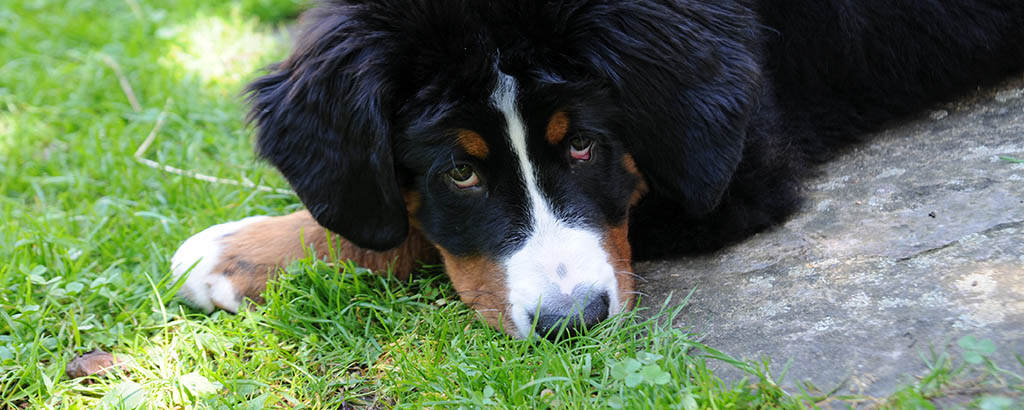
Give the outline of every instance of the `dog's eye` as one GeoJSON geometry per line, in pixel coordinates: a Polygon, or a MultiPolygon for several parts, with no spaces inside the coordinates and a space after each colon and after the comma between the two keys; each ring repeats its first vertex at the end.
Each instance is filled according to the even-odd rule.
{"type": "Polygon", "coordinates": [[[589,139],[580,137],[575,137],[570,140],[570,157],[575,160],[580,161],[587,161],[591,159],[591,150],[593,146],[593,141],[589,139]]]}
{"type": "Polygon", "coordinates": [[[479,184],[480,180],[476,173],[470,165],[464,164],[460,164],[446,173],[458,189],[465,189],[473,187],[479,184]]]}

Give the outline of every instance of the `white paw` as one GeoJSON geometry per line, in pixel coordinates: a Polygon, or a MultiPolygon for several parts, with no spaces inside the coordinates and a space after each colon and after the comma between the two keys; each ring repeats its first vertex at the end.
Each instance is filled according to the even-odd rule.
{"type": "Polygon", "coordinates": [[[218,269],[223,246],[221,239],[240,230],[247,225],[269,218],[265,216],[252,216],[241,220],[212,226],[194,235],[185,241],[172,256],[171,266],[175,282],[183,275],[189,275],[177,294],[191,305],[208,313],[218,307],[237,314],[241,299],[230,281],[218,269]]]}

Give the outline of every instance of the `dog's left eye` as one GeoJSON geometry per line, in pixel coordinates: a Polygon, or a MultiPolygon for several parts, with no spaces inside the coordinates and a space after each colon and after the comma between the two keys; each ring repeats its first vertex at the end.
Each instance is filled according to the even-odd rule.
{"type": "Polygon", "coordinates": [[[580,161],[587,161],[591,159],[591,152],[593,145],[593,141],[590,139],[579,137],[575,137],[570,140],[570,157],[575,160],[580,161]]]}
{"type": "Polygon", "coordinates": [[[455,186],[460,189],[466,189],[471,188],[479,184],[480,180],[472,166],[465,164],[461,164],[448,171],[447,174],[450,179],[455,186]]]}

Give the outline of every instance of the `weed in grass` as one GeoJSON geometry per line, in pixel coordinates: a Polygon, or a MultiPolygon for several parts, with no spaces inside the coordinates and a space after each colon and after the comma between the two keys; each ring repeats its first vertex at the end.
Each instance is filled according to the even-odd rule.
{"type": "Polygon", "coordinates": [[[387,406],[406,407],[435,406],[461,406],[536,407],[558,403],[560,407],[587,408],[619,404],[626,407],[668,408],[696,403],[704,406],[754,403],[758,399],[777,406],[788,400],[776,387],[774,396],[761,387],[742,383],[729,387],[710,372],[707,360],[724,360],[747,366],[693,341],[691,336],[669,324],[682,310],[677,307],[641,320],[637,312],[624,314],[583,335],[557,343],[540,340],[513,340],[473,319],[476,313],[459,302],[434,303],[437,298],[450,299],[456,295],[438,272],[427,273],[407,285],[345,265],[333,266],[310,259],[294,265],[270,287],[265,306],[257,308],[259,315],[251,317],[297,343],[298,351],[305,352],[307,368],[326,370],[331,362],[337,364],[338,377],[353,381],[354,389],[341,394],[373,404],[373,400],[386,400],[387,406]],[[311,344],[322,345],[323,349],[312,349],[311,344]]]}
{"type": "MultiPolygon", "coordinates": [[[[998,347],[990,340],[977,338],[973,336],[965,336],[956,343],[962,350],[962,360],[958,365],[948,353],[931,352],[930,357],[921,357],[931,370],[915,383],[897,391],[887,399],[880,401],[883,408],[901,409],[906,408],[931,408],[964,407],[987,409],[1015,409],[1024,404],[1021,400],[1024,395],[1024,376],[996,365],[992,358],[998,347]]],[[[1018,354],[1017,360],[1024,368],[1024,362],[1018,354]]]]}

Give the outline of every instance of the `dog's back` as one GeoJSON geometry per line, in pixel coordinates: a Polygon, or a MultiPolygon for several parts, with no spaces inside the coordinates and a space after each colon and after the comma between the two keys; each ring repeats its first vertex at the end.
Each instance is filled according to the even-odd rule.
{"type": "Polygon", "coordinates": [[[775,86],[776,100],[789,123],[808,127],[803,143],[813,155],[826,152],[821,144],[836,143],[875,129],[888,120],[912,113],[937,100],[949,98],[969,87],[991,82],[1024,68],[1024,2],[1017,0],[878,0],[844,1],[799,0],[779,2],[761,1],[758,11],[768,30],[766,71],[775,86]]]}
{"type": "Polygon", "coordinates": [[[652,191],[634,212],[632,238],[639,259],[704,252],[715,249],[783,221],[800,205],[800,179],[841,149],[893,119],[904,117],[974,86],[990,83],[1024,68],[1024,2],[1017,0],[967,0],[963,1],[909,0],[874,1],[803,0],[778,2],[758,1],[755,8],[761,28],[762,65],[760,99],[745,132],[743,157],[718,205],[708,215],[681,214],[672,199],[652,191]]]}

